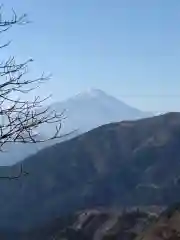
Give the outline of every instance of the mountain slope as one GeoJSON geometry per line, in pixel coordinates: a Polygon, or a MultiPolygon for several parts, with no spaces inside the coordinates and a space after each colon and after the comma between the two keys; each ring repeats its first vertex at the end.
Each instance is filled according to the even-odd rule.
{"type": "MultiPolygon", "coordinates": [[[[24,236],[21,234],[17,235],[17,239],[49,240],[51,239],[58,240],[62,239],[71,240],[180,240],[180,202],[169,207],[164,212],[161,208],[156,210],[150,207],[144,208],[145,209],[137,208],[123,209],[118,211],[114,211],[111,209],[87,209],[76,213],[63,219],[63,218],[57,219],[41,228],[32,230],[31,232],[27,232],[24,236]]],[[[7,236],[10,233],[6,233],[7,236]]]]}
{"type": "Polygon", "coordinates": [[[158,218],[158,214],[152,212],[147,209],[142,210],[138,208],[119,211],[114,211],[111,209],[88,209],[63,217],[58,218],[47,224],[41,227],[36,228],[26,232],[22,232],[3,230],[0,229],[0,238],[8,240],[53,240],[95,240],[119,240],[117,239],[126,240],[133,240],[137,236],[153,222],[158,218]]]}
{"type": "Polygon", "coordinates": [[[152,224],[145,229],[145,231],[144,231],[135,238],[135,240],[180,240],[180,203],[176,203],[161,214],[160,215],[158,219],[152,224]]]}
{"type": "MultiPolygon", "coordinates": [[[[58,113],[62,113],[65,109],[65,115],[66,119],[62,121],[61,135],[69,133],[76,130],[76,132],[68,136],[68,139],[81,134],[87,131],[97,127],[101,125],[113,122],[118,122],[124,120],[142,118],[150,115],[150,113],[144,113],[137,109],[131,107],[113,97],[108,95],[100,90],[92,89],[92,90],[82,93],[63,102],[52,104],[51,109],[54,109],[58,113]]],[[[34,154],[41,149],[59,142],[67,140],[67,137],[65,137],[60,140],[57,140],[44,143],[36,144],[15,144],[13,143],[6,147],[7,151],[0,154],[0,165],[12,165],[30,155],[34,154]]],[[[55,124],[45,124],[39,128],[41,139],[45,139],[53,135],[56,128],[55,124]]]]}
{"type": "MultiPolygon", "coordinates": [[[[25,143],[21,143],[15,142],[17,143],[12,142],[5,144],[4,148],[3,146],[3,151],[0,152],[0,166],[11,166],[34,154],[35,154],[39,151],[47,147],[54,145],[54,144],[69,140],[70,139],[79,135],[81,133],[75,131],[63,136],[62,137],[62,138],[53,139],[48,141],[40,142],[37,141],[48,139],[48,136],[43,135],[45,134],[40,134],[35,138],[37,142],[36,142],[37,143],[29,143],[23,144],[25,143]]],[[[53,136],[53,134],[50,135],[53,136]]]]}
{"type": "Polygon", "coordinates": [[[64,131],[66,132],[71,131],[78,128],[81,132],[85,132],[102,125],[114,122],[119,122],[123,120],[133,120],[147,117],[152,115],[152,114],[141,111],[128,105],[112,96],[111,96],[100,90],[96,89],[91,89],[81,93],[63,102],[52,104],[52,108],[59,112],[63,111],[65,108],[65,114],[67,117],[64,123],[64,131]]]}
{"type": "MultiPolygon", "coordinates": [[[[0,185],[1,195],[0,203],[1,225],[14,227],[20,226],[23,228],[35,225],[41,224],[60,215],[82,208],[101,206],[113,206],[150,205],[155,204],[160,205],[169,204],[180,199],[180,113],[171,113],[168,114],[146,119],[135,121],[124,121],[120,123],[109,124],[98,128],[69,141],[57,144],[40,152],[24,161],[24,167],[30,174],[19,181],[11,182],[4,182],[0,185]]],[[[6,170],[12,173],[18,170],[18,165],[6,170]]],[[[3,168],[0,173],[5,174],[5,169],[3,168]]]]}
{"type": "MultiPolygon", "coordinates": [[[[74,221],[65,227],[64,231],[60,230],[60,224],[59,227],[59,231],[54,228],[50,227],[49,228],[54,230],[50,237],[54,236],[54,239],[59,240],[57,239],[78,240],[108,240],[119,239],[126,240],[124,239],[132,240],[144,229],[149,225],[157,218],[156,215],[145,211],[134,210],[130,210],[126,212],[117,212],[110,210],[85,210],[75,214],[74,221]]],[[[46,238],[39,237],[39,239],[46,239],[46,238]]],[[[52,238],[48,237],[47,236],[47,240],[52,238]]]]}

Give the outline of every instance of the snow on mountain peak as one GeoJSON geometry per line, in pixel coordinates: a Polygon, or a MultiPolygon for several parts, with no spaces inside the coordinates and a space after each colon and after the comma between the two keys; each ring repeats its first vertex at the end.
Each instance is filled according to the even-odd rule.
{"type": "Polygon", "coordinates": [[[106,93],[99,89],[89,88],[91,89],[88,89],[84,91],[79,93],[75,96],[76,98],[79,97],[85,97],[92,98],[101,97],[106,95],[106,93]]]}

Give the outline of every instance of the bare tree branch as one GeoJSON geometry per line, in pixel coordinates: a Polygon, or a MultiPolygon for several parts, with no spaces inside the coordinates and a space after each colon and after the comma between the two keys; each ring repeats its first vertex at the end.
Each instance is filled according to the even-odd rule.
{"type": "MultiPolygon", "coordinates": [[[[38,79],[27,79],[26,74],[28,71],[28,66],[34,60],[30,59],[22,63],[17,63],[14,57],[10,57],[6,60],[0,61],[0,130],[0,151],[3,151],[3,146],[8,143],[12,142],[27,143],[34,143],[47,141],[58,138],[62,138],[64,136],[60,135],[62,121],[64,118],[64,112],[59,114],[49,108],[44,108],[43,106],[44,102],[51,96],[42,99],[37,95],[32,101],[24,100],[19,97],[15,100],[14,95],[18,95],[18,96],[27,94],[37,88],[43,83],[50,79],[50,76],[45,76],[43,73],[38,79]],[[50,136],[46,139],[37,139],[37,134],[34,130],[44,124],[56,124],[55,129],[55,133],[50,136]]],[[[17,17],[16,11],[12,10],[12,17],[8,20],[4,19],[3,12],[3,7],[1,4],[0,11],[0,35],[6,32],[15,25],[20,25],[28,23],[27,16],[26,14],[17,17]]],[[[13,179],[18,178],[24,174],[22,167],[19,175],[10,178],[13,179]]],[[[0,50],[3,48],[8,47],[10,43],[10,41],[0,46],[0,50]]],[[[9,177],[4,178],[9,180],[9,177]]]]}
{"type": "Polygon", "coordinates": [[[24,171],[23,166],[24,165],[20,164],[20,169],[18,173],[19,174],[8,176],[1,176],[0,179],[3,180],[3,179],[6,180],[15,180],[15,179],[19,180],[21,177],[26,176],[29,174],[28,172],[24,171]]]}

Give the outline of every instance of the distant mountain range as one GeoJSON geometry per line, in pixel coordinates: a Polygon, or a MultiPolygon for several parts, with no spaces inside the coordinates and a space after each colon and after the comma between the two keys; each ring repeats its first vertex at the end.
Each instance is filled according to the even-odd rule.
{"type": "MultiPolygon", "coordinates": [[[[6,227],[25,228],[42,225],[46,222],[64,214],[84,208],[91,208],[99,206],[110,207],[116,207],[138,205],[168,205],[180,199],[180,113],[170,113],[164,115],[133,121],[125,121],[104,125],[68,141],[54,145],[39,152],[23,161],[23,168],[30,174],[16,181],[10,181],[2,180],[0,187],[1,194],[0,203],[0,225],[6,227]]],[[[19,169],[19,163],[10,168],[6,167],[0,168],[0,176],[6,176],[12,174],[17,174],[19,169]]]]}
{"type": "MultiPolygon", "coordinates": [[[[61,135],[66,134],[75,130],[77,131],[67,137],[57,140],[44,143],[36,144],[17,144],[11,143],[7,145],[4,152],[0,153],[0,165],[11,165],[17,162],[22,160],[26,157],[35,153],[41,149],[54,144],[58,142],[63,141],[88,131],[101,125],[113,122],[118,122],[122,120],[130,120],[142,118],[152,115],[150,113],[146,113],[139,110],[131,107],[113,97],[108,95],[100,90],[93,89],[88,91],[81,93],[63,102],[58,102],[51,105],[50,108],[56,110],[56,112],[60,113],[65,110],[65,115],[66,119],[62,123],[62,128],[61,135]]],[[[55,129],[55,125],[51,124],[42,126],[39,130],[39,139],[47,138],[54,133],[55,129]]]]}

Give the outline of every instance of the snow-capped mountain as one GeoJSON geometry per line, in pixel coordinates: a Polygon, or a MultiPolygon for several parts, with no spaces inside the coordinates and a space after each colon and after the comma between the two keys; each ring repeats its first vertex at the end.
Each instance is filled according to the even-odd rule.
{"type": "Polygon", "coordinates": [[[96,89],[90,89],[90,90],[80,93],[73,97],[63,102],[58,102],[53,104],[52,107],[54,109],[58,112],[65,110],[65,114],[66,118],[63,122],[63,127],[61,131],[66,132],[74,130],[78,130],[82,133],[90,130],[99,126],[113,122],[118,122],[124,120],[133,120],[147,117],[152,116],[152,114],[145,112],[139,110],[128,105],[112,96],[111,96],[100,90],[96,89]]]}
{"type": "MultiPolygon", "coordinates": [[[[80,93],[73,97],[65,101],[52,104],[50,107],[59,113],[65,110],[64,116],[67,118],[62,121],[62,128],[61,135],[72,132],[74,133],[59,140],[56,140],[44,143],[30,144],[23,144],[13,143],[9,144],[6,148],[7,151],[0,153],[0,165],[11,165],[17,162],[22,160],[29,155],[31,155],[43,148],[58,142],[63,141],[83,133],[99,126],[110,123],[114,122],[118,122],[124,120],[133,120],[150,116],[150,114],[139,110],[130,106],[119,100],[111,96],[100,90],[94,89],[90,89],[90,90],[80,93]]],[[[48,125],[41,126],[40,131],[40,136],[46,136],[47,138],[54,133],[55,128],[52,124],[48,125]]]]}

